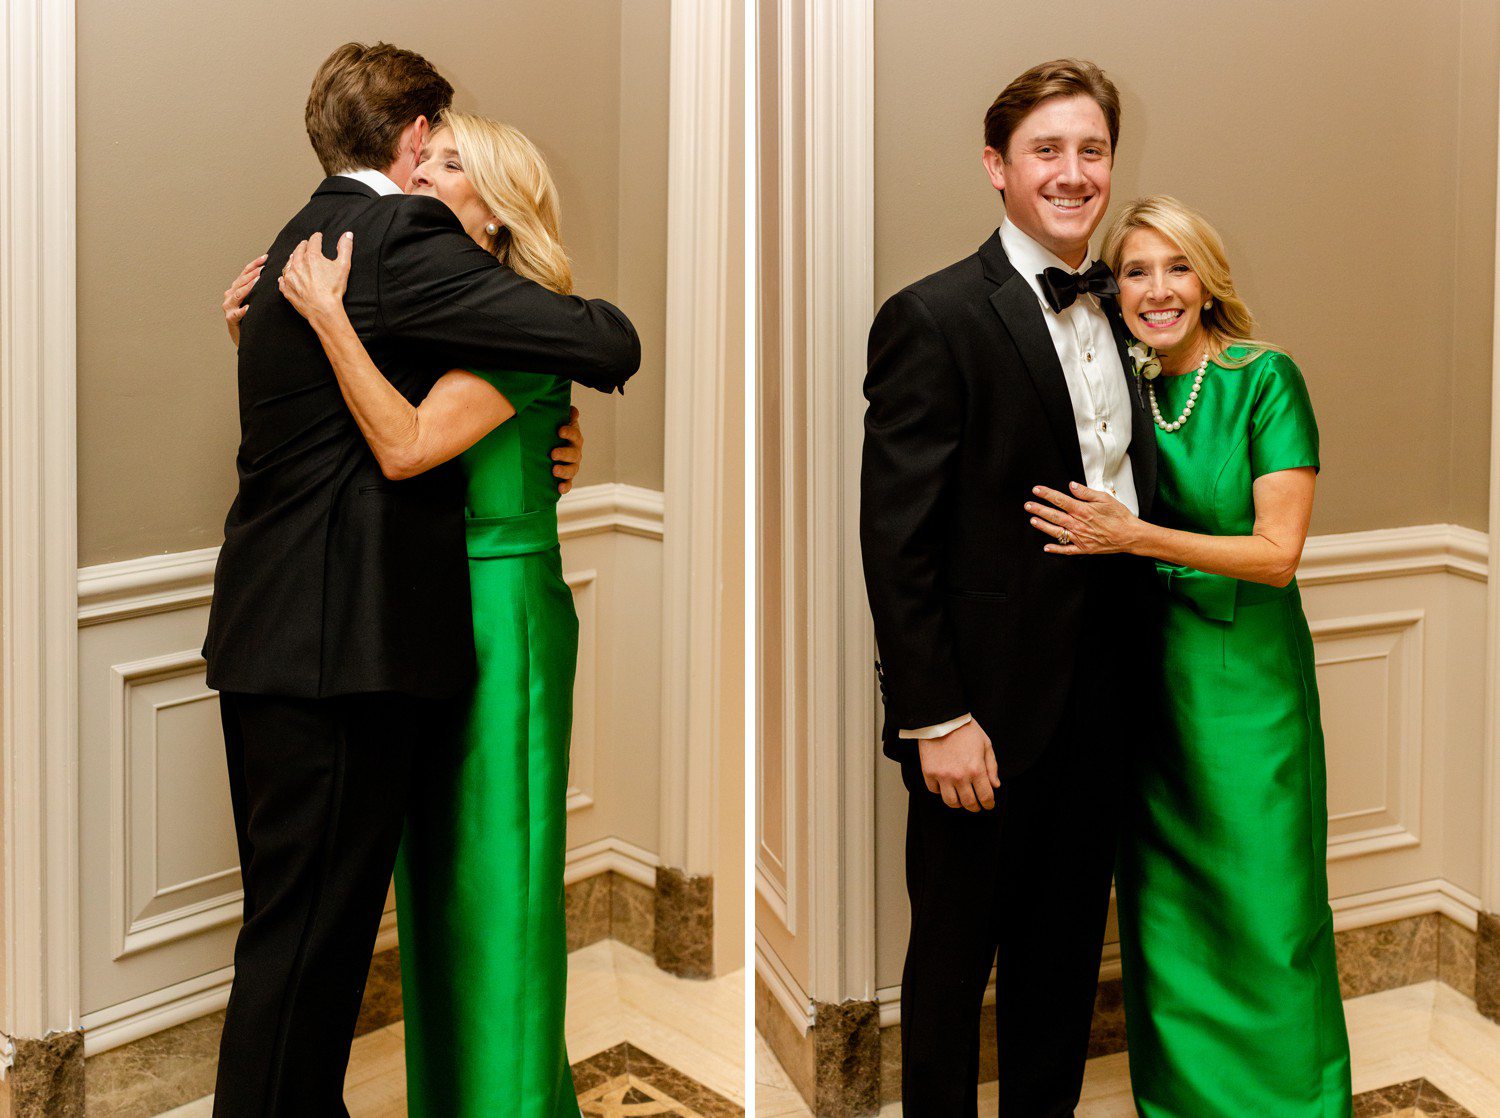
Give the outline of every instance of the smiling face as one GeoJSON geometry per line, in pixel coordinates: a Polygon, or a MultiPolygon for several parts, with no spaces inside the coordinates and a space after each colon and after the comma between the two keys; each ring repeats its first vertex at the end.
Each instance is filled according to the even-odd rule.
{"type": "Polygon", "coordinates": [[[422,148],[417,165],[410,178],[407,193],[436,197],[450,207],[470,236],[485,249],[489,250],[494,240],[485,231],[485,225],[495,220],[466,175],[452,130],[439,125],[431,134],[422,148]]]}
{"type": "Polygon", "coordinates": [[[1123,243],[1116,277],[1120,287],[1119,303],[1127,327],[1134,336],[1159,352],[1172,356],[1195,356],[1200,352],[1206,337],[1202,322],[1203,303],[1210,297],[1182,250],[1154,229],[1138,228],[1128,233],[1123,243]]]}
{"type": "Polygon", "coordinates": [[[986,146],[983,159],[993,186],[1005,193],[1006,214],[1015,226],[1072,267],[1080,267],[1087,255],[1089,239],[1101,221],[1109,203],[1113,153],[1104,112],[1092,96],[1056,96],[1043,101],[1017,124],[1003,153],[986,146]]]}

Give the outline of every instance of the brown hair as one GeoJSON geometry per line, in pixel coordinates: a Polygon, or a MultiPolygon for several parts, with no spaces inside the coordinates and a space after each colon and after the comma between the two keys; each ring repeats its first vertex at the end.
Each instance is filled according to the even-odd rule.
{"type": "Polygon", "coordinates": [[[395,161],[401,132],[421,115],[433,120],[452,103],[453,88],[422,55],[381,42],[372,46],[351,42],[339,47],[323,62],[314,78],[305,109],[306,130],[326,175],[361,169],[383,170],[395,161]]]}
{"type": "Polygon", "coordinates": [[[1041,103],[1053,97],[1083,95],[1091,98],[1101,107],[1108,127],[1112,155],[1118,139],[1120,110],[1119,93],[1114,84],[1095,63],[1083,60],[1061,59],[1034,66],[1008,84],[991,105],[984,118],[984,137],[986,146],[998,152],[1003,159],[1008,159],[1007,147],[1012,134],[1021,121],[1041,103]]]}

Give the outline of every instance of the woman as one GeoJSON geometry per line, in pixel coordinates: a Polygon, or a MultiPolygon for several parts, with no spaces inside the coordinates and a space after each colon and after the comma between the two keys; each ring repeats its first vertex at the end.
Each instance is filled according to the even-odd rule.
{"type": "MultiPolygon", "coordinates": [[[[345,233],[334,261],[324,257],[319,236],[299,246],[277,284],[318,334],[351,411],[386,476],[399,481],[458,456],[467,471],[467,535],[478,671],[476,687],[458,719],[451,748],[433,749],[415,787],[396,872],[403,985],[409,1114],[450,1118],[509,1115],[519,1118],[577,1118],[579,1111],[564,1043],[566,959],[563,880],[568,756],[578,624],[560,560],[550,453],[558,427],[570,420],[570,381],[538,374],[453,370],[415,408],[381,376],[345,315],[342,299],[354,245],[345,233]]],[[[507,125],[452,111],[432,131],[408,189],[446,202],[472,237],[514,271],[559,292],[571,290],[571,270],[558,238],[558,198],[548,167],[529,139],[507,125]]],[[[225,298],[232,334],[244,310],[238,306],[258,275],[262,259],[249,265],[225,298]]]]}
{"type": "Polygon", "coordinates": [[[1294,577],[1306,537],[1319,464],[1317,428],[1301,373],[1286,353],[1253,337],[1253,318],[1235,291],[1221,240],[1205,220],[1173,198],[1158,196],[1132,202],[1107,233],[1102,256],[1118,278],[1124,323],[1143,345],[1132,350],[1156,422],[1161,524],[1145,523],[1107,494],[1074,485],[1070,496],[1042,488],[1026,507],[1035,526],[1052,538],[1044,550],[1067,557],[1124,552],[1155,558],[1165,594],[1163,731],[1139,756],[1137,792],[1118,860],[1117,889],[1132,1083],[1139,1112],[1148,1118],[1215,1118],[1252,1114],[1291,1118],[1346,1118],[1352,1111],[1348,1044],[1338,984],[1326,875],[1326,775],[1312,643],[1294,577]]]}

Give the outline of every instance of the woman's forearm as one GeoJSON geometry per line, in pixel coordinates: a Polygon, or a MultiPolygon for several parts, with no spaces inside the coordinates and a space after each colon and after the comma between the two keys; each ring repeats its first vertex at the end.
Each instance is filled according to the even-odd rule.
{"type": "Polygon", "coordinates": [[[334,369],[342,394],[358,426],[387,477],[406,477],[430,467],[421,462],[421,427],[418,410],[379,371],[340,305],[337,310],[308,317],[334,369]]]}
{"type": "Polygon", "coordinates": [[[1294,576],[1300,559],[1300,547],[1294,549],[1262,535],[1234,536],[1216,536],[1173,529],[1141,521],[1138,533],[1128,550],[1132,553],[1157,559],[1165,563],[1274,586],[1286,586],[1294,576]]]}

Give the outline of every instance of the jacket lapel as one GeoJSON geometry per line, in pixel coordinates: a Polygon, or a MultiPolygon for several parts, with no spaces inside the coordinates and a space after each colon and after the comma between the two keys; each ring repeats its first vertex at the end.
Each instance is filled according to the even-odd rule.
{"type": "Polygon", "coordinates": [[[1132,440],[1128,450],[1142,516],[1149,512],[1154,501],[1157,467],[1157,453],[1154,423],[1146,403],[1142,378],[1133,372],[1133,362],[1128,351],[1131,338],[1116,300],[1111,297],[1100,301],[1109,321],[1129,387],[1132,413],[1132,440]]]}
{"type": "Polygon", "coordinates": [[[1036,294],[1010,263],[1006,257],[997,232],[979,249],[986,275],[999,286],[990,296],[990,302],[1013,340],[1039,396],[1050,427],[1067,466],[1069,479],[1083,479],[1084,473],[1072,403],[1066,380],[1036,294]]]}

